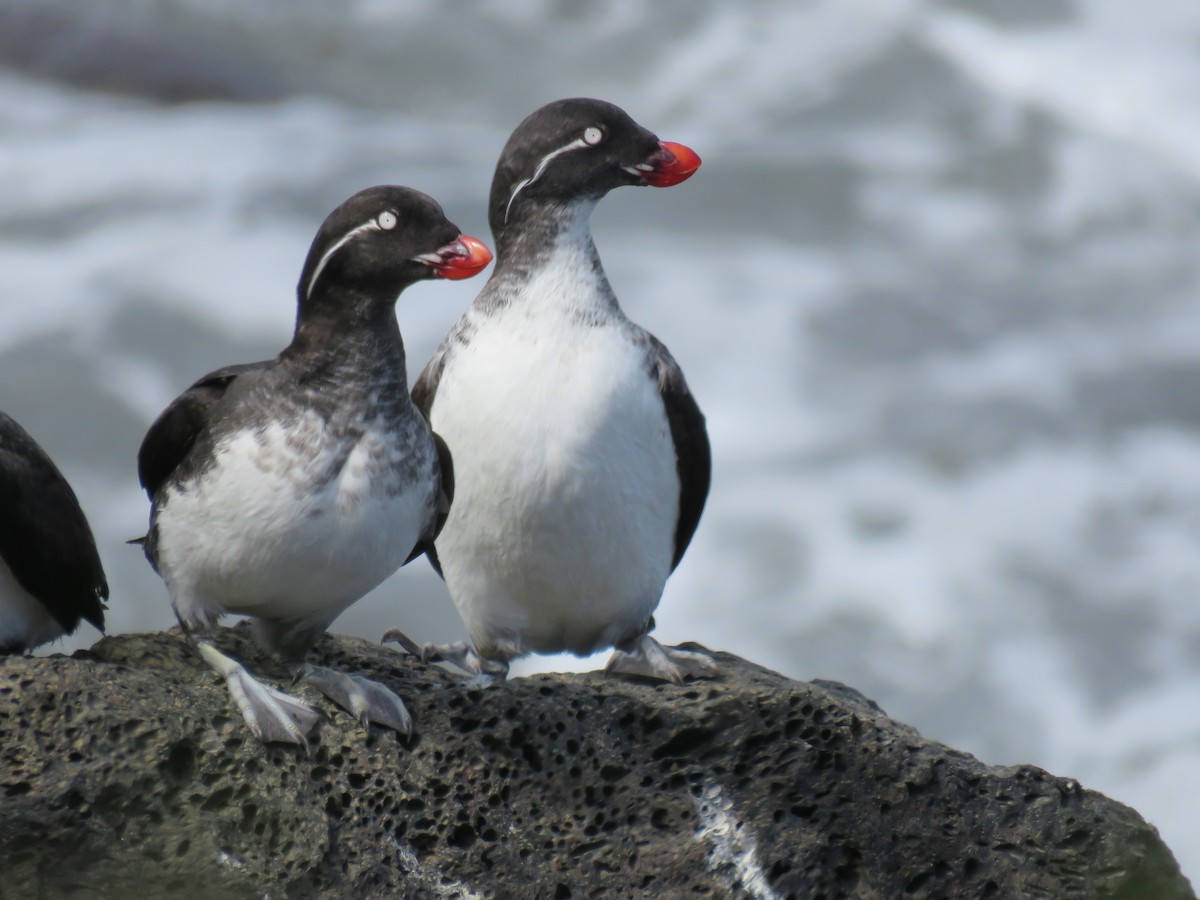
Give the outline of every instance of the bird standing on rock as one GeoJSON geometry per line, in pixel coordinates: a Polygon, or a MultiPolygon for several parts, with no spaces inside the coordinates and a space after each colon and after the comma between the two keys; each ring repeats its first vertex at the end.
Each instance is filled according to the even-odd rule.
{"type": "Polygon", "coordinates": [[[104,606],[109,590],[92,533],[73,490],[45,452],[15,420],[0,412],[0,655],[26,651],[75,631],[82,617],[102,632],[104,628],[104,606]]]}
{"type": "MultiPolygon", "coordinates": [[[[145,554],[166,583],[180,626],[197,640],[202,657],[223,676],[249,727],[261,740],[303,743],[319,716],[309,704],[258,681],[205,638],[224,612],[254,617],[258,642],[295,664],[341,612],[428,546],[444,520],[452,483],[449,457],[408,394],[403,345],[394,310],[399,293],[416,281],[432,277],[467,278],[481,271],[492,257],[485,245],[460,233],[430,197],[405,187],[379,186],[355,194],[327,217],[313,241],[298,284],[298,310],[293,341],[275,360],[232,366],[208,374],[173,401],[152,425],[138,453],[139,477],[153,504],[145,554]]],[[[358,676],[307,665],[301,676],[359,718],[409,733],[412,720],[400,699],[387,687],[358,676]]]]}
{"type": "Polygon", "coordinates": [[[688,147],[661,141],[612,103],[587,98],[550,102],[519,124],[503,149],[490,190],[489,221],[496,242],[497,266],[486,286],[441,345],[414,385],[413,398],[454,453],[457,497],[430,560],[440,568],[471,641],[443,647],[418,646],[396,629],[384,635],[427,658],[447,659],[470,671],[504,676],[510,660],[531,652],[588,654],[615,646],[608,670],[679,682],[686,674],[708,674],[714,665],[705,655],[664,648],[648,634],[667,578],[679,562],[697,526],[709,487],[711,462],[705,422],[676,362],[661,341],[626,318],[607,279],[590,232],[590,215],[599,200],[619,185],[673,186],[692,176],[701,161],[688,147]]]}

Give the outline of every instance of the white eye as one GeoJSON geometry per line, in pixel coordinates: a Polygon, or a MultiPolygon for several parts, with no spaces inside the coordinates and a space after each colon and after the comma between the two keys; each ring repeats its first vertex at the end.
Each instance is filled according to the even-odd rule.
{"type": "Polygon", "coordinates": [[[390,211],[384,211],[377,217],[377,223],[381,229],[390,231],[395,228],[398,222],[396,214],[390,211]]]}
{"type": "Polygon", "coordinates": [[[602,141],[604,134],[600,127],[592,126],[585,129],[583,135],[583,139],[585,143],[591,146],[595,146],[602,141]]]}

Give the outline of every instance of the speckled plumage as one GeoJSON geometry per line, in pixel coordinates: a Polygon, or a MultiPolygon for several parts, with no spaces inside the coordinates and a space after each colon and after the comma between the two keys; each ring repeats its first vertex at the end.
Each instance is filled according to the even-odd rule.
{"type": "Polygon", "coordinates": [[[642,332],[622,314],[601,270],[575,265],[578,256],[588,256],[590,242],[566,228],[537,274],[519,286],[500,278],[485,293],[479,314],[484,319],[470,344],[450,344],[430,417],[457,456],[456,504],[436,545],[447,583],[477,649],[485,656],[506,658],[532,651],[589,653],[643,632],[670,572],[680,487],[667,419],[652,376],[647,341],[633,339],[642,332]],[[509,293],[508,302],[491,303],[492,290],[509,293]]]}
{"type": "Polygon", "coordinates": [[[580,99],[552,104],[522,122],[502,153],[491,191],[490,218],[498,250],[497,271],[425,368],[414,388],[414,398],[456,455],[456,501],[436,546],[437,560],[478,657],[499,664],[529,652],[586,654],[611,646],[634,646],[645,636],[669,574],[678,563],[695,529],[708,488],[710,461],[704,420],[674,359],[660,342],[625,316],[611,287],[590,234],[590,216],[598,200],[614,186],[637,183],[670,155],[658,139],[611,104],[580,99]]]}
{"type": "MultiPolygon", "coordinates": [[[[408,395],[403,344],[393,308],[400,291],[421,278],[474,274],[491,259],[485,247],[459,233],[430,198],[405,188],[381,187],[361,191],[328,216],[314,240],[299,282],[297,323],[292,342],[275,360],[233,366],[208,374],[177,398],[150,428],[139,454],[139,476],[153,503],[145,554],[166,582],[177,617],[186,631],[203,636],[227,612],[255,617],[257,638],[268,648],[297,664],[317,638],[341,612],[431,543],[444,519],[452,484],[449,457],[408,395]]],[[[318,717],[308,705],[259,682],[205,641],[200,643],[201,654],[226,680],[251,729],[262,739],[301,742],[318,717]]],[[[388,690],[356,676],[308,667],[303,676],[357,716],[406,731],[412,724],[400,700],[388,690]]]]}
{"type": "Polygon", "coordinates": [[[171,590],[174,606],[184,625],[211,626],[224,611],[280,620],[308,620],[323,626],[403,564],[422,535],[429,530],[438,508],[440,471],[431,432],[423,417],[413,409],[405,386],[403,351],[397,343],[330,363],[320,379],[300,377],[313,360],[287,359],[239,374],[194,450],[196,462],[157,493],[150,542],[154,562],[171,590]]]}

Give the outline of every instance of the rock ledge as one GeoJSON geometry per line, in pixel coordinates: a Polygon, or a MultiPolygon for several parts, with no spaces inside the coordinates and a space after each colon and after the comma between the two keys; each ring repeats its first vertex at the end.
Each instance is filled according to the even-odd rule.
{"type": "MultiPolygon", "coordinates": [[[[329,714],[310,753],[277,744],[264,749],[251,738],[220,681],[175,634],[114,636],[73,657],[0,659],[0,894],[16,897],[678,897],[1195,897],[1170,852],[1136,811],[1034,767],[996,768],[922,737],[853,690],[831,682],[800,683],[721,653],[722,679],[678,687],[606,679],[602,674],[528,677],[485,690],[368,642],[326,635],[314,655],[382,680],[406,698],[420,732],[410,739],[361,726],[314,694],[310,698],[329,714]]],[[[286,673],[256,652],[243,627],[222,633],[221,644],[261,675],[283,678],[286,673]]]]}

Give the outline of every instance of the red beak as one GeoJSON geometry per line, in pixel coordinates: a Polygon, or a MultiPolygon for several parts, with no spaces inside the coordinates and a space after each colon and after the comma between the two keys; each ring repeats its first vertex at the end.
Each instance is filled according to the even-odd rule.
{"type": "Polygon", "coordinates": [[[457,280],[469,278],[477,274],[490,263],[493,257],[492,253],[481,241],[466,235],[461,235],[457,240],[430,253],[419,256],[415,259],[433,268],[436,277],[457,280]]]}
{"type": "Polygon", "coordinates": [[[643,163],[627,170],[639,177],[642,184],[658,187],[668,187],[676,185],[690,178],[700,167],[701,159],[693,150],[679,143],[661,141],[659,149],[643,163]]]}

